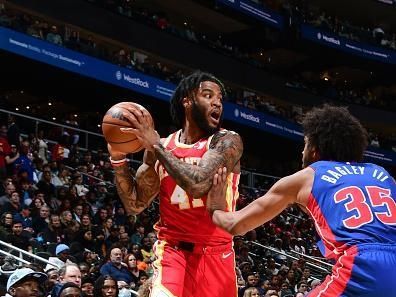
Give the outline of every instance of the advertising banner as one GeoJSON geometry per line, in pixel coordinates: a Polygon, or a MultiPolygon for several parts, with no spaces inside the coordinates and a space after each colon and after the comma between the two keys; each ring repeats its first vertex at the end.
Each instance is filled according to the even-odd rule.
{"type": "Polygon", "coordinates": [[[263,22],[279,29],[282,29],[284,26],[284,17],[281,15],[269,9],[267,9],[262,6],[248,0],[217,0],[217,3],[229,6],[243,13],[253,17],[263,22]]]}

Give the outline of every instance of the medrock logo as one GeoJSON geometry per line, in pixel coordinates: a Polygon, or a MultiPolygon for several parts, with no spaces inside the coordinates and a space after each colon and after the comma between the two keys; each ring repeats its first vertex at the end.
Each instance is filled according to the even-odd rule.
{"type": "Polygon", "coordinates": [[[122,78],[122,73],[120,71],[116,71],[115,75],[117,80],[121,80],[122,78]]]}
{"type": "Polygon", "coordinates": [[[234,112],[235,117],[239,117],[239,110],[237,109],[235,109],[234,112]]]}
{"type": "Polygon", "coordinates": [[[317,34],[317,38],[320,40],[322,37],[321,33],[319,31],[317,34]]]}

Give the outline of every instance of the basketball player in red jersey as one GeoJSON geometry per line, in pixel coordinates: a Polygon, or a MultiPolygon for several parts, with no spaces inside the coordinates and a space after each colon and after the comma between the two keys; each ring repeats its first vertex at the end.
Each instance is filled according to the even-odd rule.
{"type": "Polygon", "coordinates": [[[160,220],[155,226],[159,239],[154,248],[157,259],[153,264],[155,269],[151,297],[163,296],[198,297],[237,296],[234,256],[231,235],[213,224],[211,217],[206,210],[206,195],[211,187],[217,168],[224,166],[230,173],[227,178],[228,189],[226,197],[218,200],[219,205],[225,205],[226,211],[233,211],[238,197],[238,186],[240,171],[240,160],[243,149],[241,138],[237,133],[220,129],[223,109],[222,101],[225,95],[224,85],[210,73],[196,72],[182,80],[176,89],[171,101],[171,114],[174,121],[181,129],[162,140],[152,126],[148,112],[131,108],[124,115],[134,128],[123,128],[124,133],[134,133],[146,149],[143,162],[133,179],[125,162],[125,155],[108,147],[115,170],[117,190],[128,214],[137,214],[144,210],[159,193],[160,203],[160,220]]]}

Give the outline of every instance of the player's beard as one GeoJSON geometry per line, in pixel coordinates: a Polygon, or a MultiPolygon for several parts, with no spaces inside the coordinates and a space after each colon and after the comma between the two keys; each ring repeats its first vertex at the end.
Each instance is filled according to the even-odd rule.
{"type": "Polygon", "coordinates": [[[216,127],[210,126],[206,115],[204,110],[198,105],[197,105],[195,101],[193,101],[193,103],[191,111],[192,118],[198,127],[202,130],[208,135],[214,134],[216,132],[220,130],[221,125],[222,121],[222,117],[221,117],[217,126],[216,127]]]}

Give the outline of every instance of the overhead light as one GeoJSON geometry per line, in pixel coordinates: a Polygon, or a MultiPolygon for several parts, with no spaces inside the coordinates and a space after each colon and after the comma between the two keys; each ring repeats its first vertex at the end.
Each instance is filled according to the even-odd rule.
{"type": "Polygon", "coordinates": [[[25,92],[22,90],[19,92],[22,94],[25,92]]]}
{"type": "Polygon", "coordinates": [[[26,106],[26,109],[30,109],[30,106],[26,106]]]}
{"type": "Polygon", "coordinates": [[[184,22],[184,25],[187,26],[187,22],[184,22]]]}
{"type": "Polygon", "coordinates": [[[55,121],[56,119],[56,117],[54,117],[51,119],[55,121]]]}
{"type": "Polygon", "coordinates": [[[327,81],[330,79],[328,77],[324,77],[324,80],[327,81]]]}
{"type": "Polygon", "coordinates": [[[260,56],[263,56],[263,54],[264,53],[260,52],[260,56]]]}
{"type": "Polygon", "coordinates": [[[52,106],[52,103],[50,102],[47,103],[49,104],[47,105],[52,106]]]}
{"type": "Polygon", "coordinates": [[[78,117],[78,115],[76,114],[74,114],[74,117],[78,117]]]}
{"type": "Polygon", "coordinates": [[[99,128],[102,126],[99,124],[96,126],[99,128]]]}
{"type": "Polygon", "coordinates": [[[17,107],[14,109],[17,111],[19,111],[19,108],[17,107]]]}

